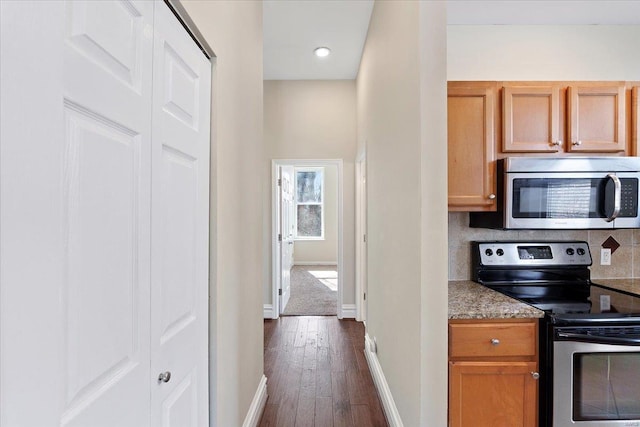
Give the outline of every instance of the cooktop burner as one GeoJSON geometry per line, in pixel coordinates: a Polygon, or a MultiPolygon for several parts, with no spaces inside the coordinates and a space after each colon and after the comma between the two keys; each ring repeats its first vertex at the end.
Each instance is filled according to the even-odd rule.
{"type": "Polygon", "coordinates": [[[635,315],[640,316],[640,297],[627,293],[607,288],[591,281],[589,267],[592,261],[587,241],[547,242],[540,241],[530,242],[502,241],[472,242],[473,280],[499,292],[543,310],[550,316],[565,316],[591,318],[601,316],[609,317],[635,315]]]}

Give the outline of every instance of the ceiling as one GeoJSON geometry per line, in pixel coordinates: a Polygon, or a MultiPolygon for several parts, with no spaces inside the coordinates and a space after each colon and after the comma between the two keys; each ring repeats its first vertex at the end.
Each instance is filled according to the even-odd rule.
{"type": "MultiPolygon", "coordinates": [[[[373,6],[373,0],[264,0],[263,5],[264,60],[264,80],[352,79],[356,77],[373,6]],[[313,49],[322,46],[330,47],[332,53],[329,57],[319,58],[313,55],[313,49]]],[[[640,0],[448,0],[447,5],[447,25],[640,25],[640,0]]]]}

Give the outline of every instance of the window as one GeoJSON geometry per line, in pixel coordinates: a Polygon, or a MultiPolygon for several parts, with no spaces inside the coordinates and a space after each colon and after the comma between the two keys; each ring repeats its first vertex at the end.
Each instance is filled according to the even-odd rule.
{"type": "Polygon", "coordinates": [[[301,240],[324,240],[324,211],[323,207],[324,195],[324,168],[295,168],[295,189],[296,239],[301,240]]]}

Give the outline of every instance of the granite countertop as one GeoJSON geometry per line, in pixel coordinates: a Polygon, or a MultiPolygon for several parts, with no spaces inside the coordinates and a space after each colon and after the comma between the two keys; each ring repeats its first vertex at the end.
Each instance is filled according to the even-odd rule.
{"type": "MultiPolygon", "coordinates": [[[[540,318],[544,317],[544,312],[529,305],[516,300],[471,281],[450,281],[448,287],[448,319],[496,319],[519,318],[540,318]]],[[[636,282],[640,285],[640,281],[636,282]]]]}
{"type": "Polygon", "coordinates": [[[618,290],[640,296],[640,278],[629,278],[625,279],[592,279],[592,283],[599,285],[615,290],[618,290]]]}

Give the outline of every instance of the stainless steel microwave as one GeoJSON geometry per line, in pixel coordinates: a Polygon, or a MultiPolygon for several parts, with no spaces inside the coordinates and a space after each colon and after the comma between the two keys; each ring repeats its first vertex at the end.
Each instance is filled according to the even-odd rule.
{"type": "Polygon", "coordinates": [[[474,212],[470,214],[470,227],[513,229],[595,229],[640,228],[639,201],[640,157],[561,157],[557,158],[525,157],[514,157],[498,160],[498,212],[474,212]]]}

